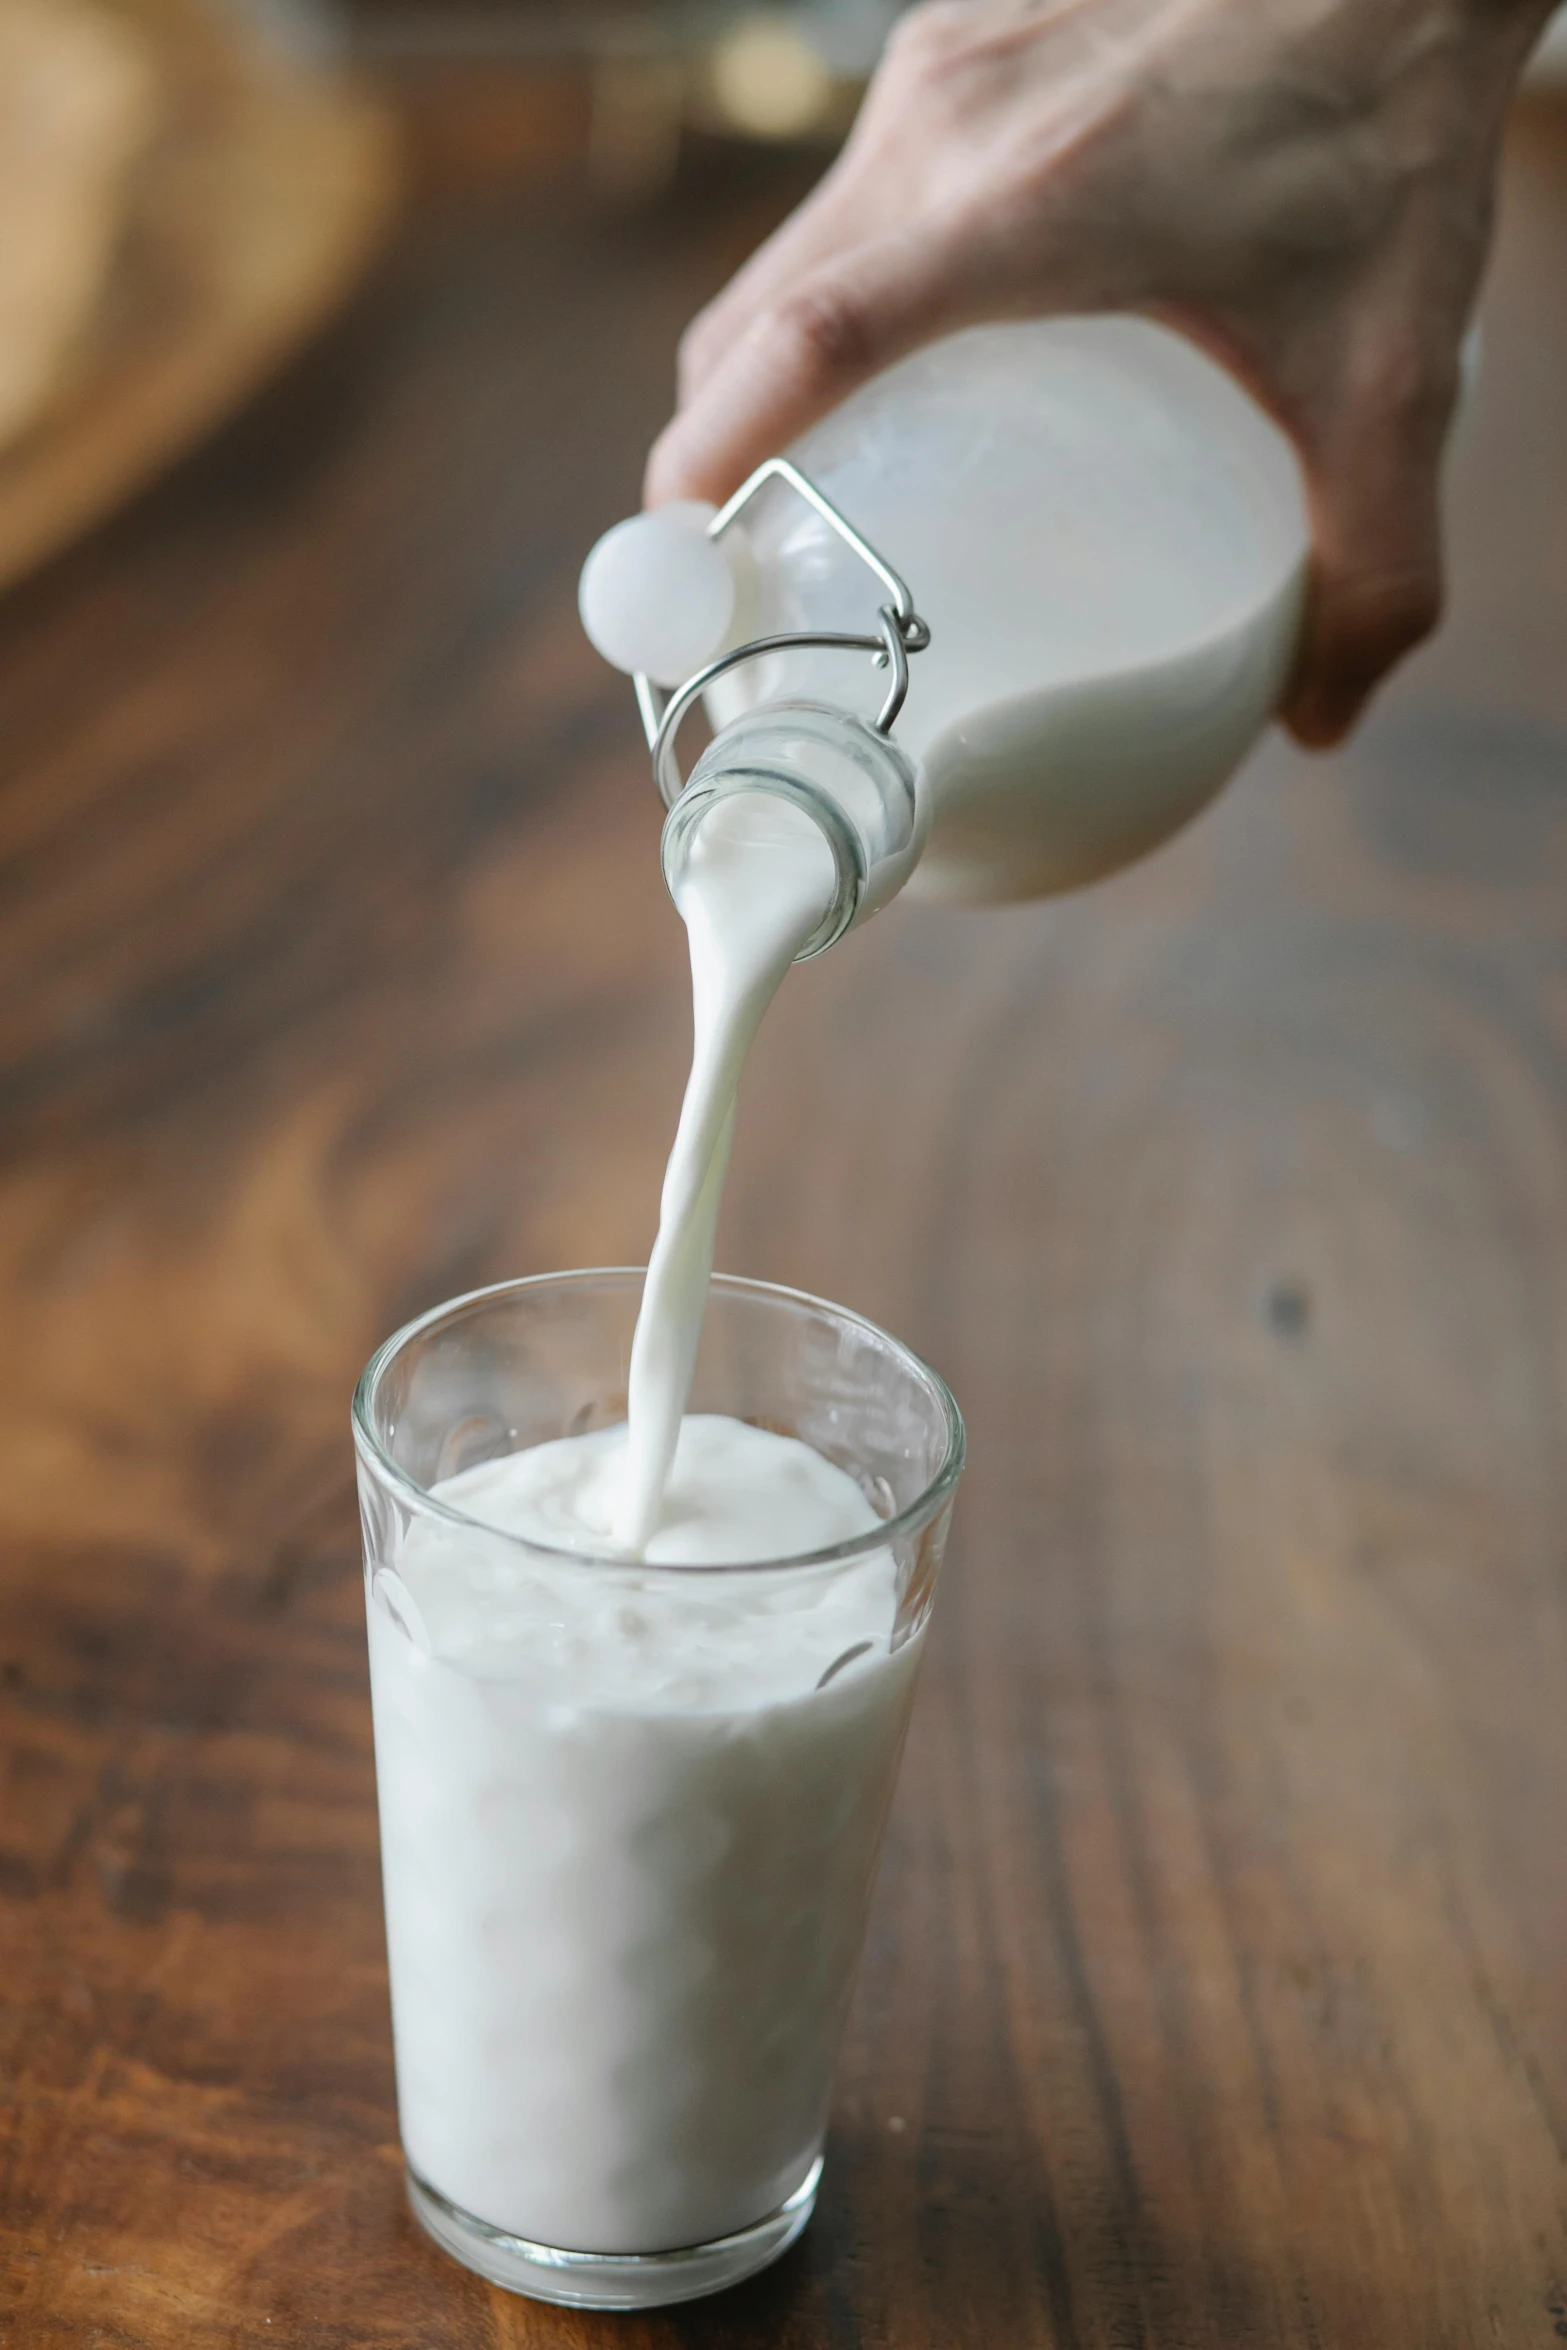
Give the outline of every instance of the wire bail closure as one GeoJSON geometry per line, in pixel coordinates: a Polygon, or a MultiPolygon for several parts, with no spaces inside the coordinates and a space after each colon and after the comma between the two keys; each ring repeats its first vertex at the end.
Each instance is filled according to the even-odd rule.
{"type": "Polygon", "coordinates": [[[874,574],[888,597],[879,607],[879,634],[804,631],[761,637],[722,654],[697,671],[667,698],[644,672],[632,680],[651,756],[654,780],[666,807],[672,808],[686,786],[676,756],[676,734],[693,704],[716,679],[749,660],[793,649],[837,649],[871,654],[875,665],[891,669],[888,691],[873,725],[876,732],[888,736],[909,691],[908,657],[929,647],[930,629],[916,609],[908,585],[812,481],[786,458],[774,457],[765,461],[707,524],[709,538],[718,539],[770,481],[782,481],[808,503],[874,574]]]}

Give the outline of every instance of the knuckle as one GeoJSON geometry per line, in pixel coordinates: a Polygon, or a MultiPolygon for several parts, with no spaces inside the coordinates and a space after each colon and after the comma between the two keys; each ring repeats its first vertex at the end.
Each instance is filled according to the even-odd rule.
{"type": "Polygon", "coordinates": [[[793,371],[809,385],[829,385],[862,371],[874,356],[868,318],[863,303],[846,288],[827,279],[795,290],[775,312],[775,328],[786,348],[793,371]]]}
{"type": "Polygon", "coordinates": [[[1432,632],[1443,614],[1444,584],[1440,561],[1420,559],[1401,566],[1374,566],[1324,582],[1310,654],[1287,699],[1284,715],[1295,736],[1310,749],[1332,748],[1350,732],[1373,694],[1400,659],[1432,632]]]}
{"type": "Polygon", "coordinates": [[[1383,644],[1396,654],[1407,650],[1433,633],[1441,620],[1444,602],[1442,583],[1438,577],[1422,577],[1390,587],[1381,608],[1383,644]]]}
{"type": "Polygon", "coordinates": [[[923,78],[941,73],[946,67],[968,32],[971,9],[961,0],[923,0],[896,21],[884,48],[884,65],[899,77],[923,78]]]}
{"type": "Polygon", "coordinates": [[[1426,440],[1445,431],[1456,397],[1456,381],[1452,372],[1414,361],[1391,365],[1380,389],[1380,403],[1386,418],[1403,431],[1426,440]]]}
{"type": "Polygon", "coordinates": [[[1423,563],[1407,568],[1369,572],[1345,582],[1339,592],[1339,629],[1348,665],[1367,679],[1377,678],[1397,658],[1432,633],[1441,619],[1444,599],[1443,580],[1439,567],[1423,563]]]}
{"type": "Polygon", "coordinates": [[[1408,332],[1383,349],[1362,378],[1360,396],[1367,419],[1406,446],[1428,447],[1444,435],[1456,400],[1458,381],[1457,353],[1432,348],[1426,336],[1408,332]]]}

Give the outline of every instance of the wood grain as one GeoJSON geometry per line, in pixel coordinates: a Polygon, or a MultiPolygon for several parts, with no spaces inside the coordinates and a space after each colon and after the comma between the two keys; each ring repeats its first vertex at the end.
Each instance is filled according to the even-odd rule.
{"type": "Polygon", "coordinates": [[[627,702],[578,640],[572,582],[584,544],[630,501],[680,323],[788,196],[777,178],[700,181],[658,218],[595,217],[565,185],[427,199],[344,323],[239,426],[0,611],[0,1787],[0,2338],[10,2350],[713,2345],[715,2350],[1522,2350],[1567,2336],[1567,1592],[1567,663],[1567,119],[1536,111],[1514,140],[1481,391],[1455,464],[1453,620],[1342,760],[1311,765],[1275,744],[1192,834],[1137,874],[1067,905],[978,916],[896,909],[791,982],[768,1026],[744,1102],[721,1257],[840,1296],[885,1319],[943,1366],[966,1405],[974,1444],[850,2039],[822,2206],[802,2246],[765,2280],[675,2317],[589,2321],[507,2299],[442,2261],[402,2210],[392,2097],[346,1395],[368,1346],[406,1313],[481,1277],[644,1252],[686,1049],[680,938],[655,873],[656,812],[627,702]]]}

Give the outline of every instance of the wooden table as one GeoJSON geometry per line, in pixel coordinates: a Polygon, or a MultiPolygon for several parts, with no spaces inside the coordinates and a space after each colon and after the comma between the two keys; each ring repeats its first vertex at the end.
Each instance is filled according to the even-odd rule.
{"type": "Polygon", "coordinates": [[[354,313],[216,446],[0,611],[0,1677],[4,1764],[0,1819],[0,2341],[10,2350],[607,2344],[899,2350],[1514,2350],[1567,2332],[1567,120],[1536,111],[1514,139],[1484,381],[1454,471],[1452,625],[1334,764],[1269,747],[1223,805],[1161,859],[1080,901],[983,917],[895,909],[786,988],[748,1080],[721,1257],[867,1308],[931,1355],[967,1405],[973,1453],[852,2025],[822,2206],[804,2244],[768,2278],[677,2317],[578,2320],[494,2293],[435,2254],[403,2210],[394,2117],[346,1398],[371,1342],[415,1309],[486,1277],[644,1253],[686,1049],[682,944],[655,867],[656,814],[627,699],[578,638],[572,584],[586,542],[631,502],[679,323],[784,200],[777,177],[708,175],[657,217],[597,215],[564,181],[430,193],[354,313]]]}

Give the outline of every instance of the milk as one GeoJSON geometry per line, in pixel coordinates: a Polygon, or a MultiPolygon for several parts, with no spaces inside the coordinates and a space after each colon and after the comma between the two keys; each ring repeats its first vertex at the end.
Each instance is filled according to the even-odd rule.
{"type": "Polygon", "coordinates": [[[660,1221],[631,1357],[628,1400],[630,1443],[612,1534],[620,1547],[640,1552],[653,1535],[694,1366],[741,1067],[764,1013],[791,963],[820,923],[836,883],[833,856],[819,827],[796,805],[760,792],[740,792],[713,806],[699,827],[677,885],[677,903],[689,936],[693,1000],[693,1062],[662,1192],[660,1221]]]}
{"type": "Polygon", "coordinates": [[[898,1575],[886,1547],[833,1566],[692,1571],[703,1562],[796,1555],[874,1532],[878,1518],[851,1476],[797,1441],[713,1415],[686,1418],[645,1560],[615,1564],[571,1555],[603,1549],[628,1463],[625,1427],[561,1439],[468,1470],[432,1490],[467,1522],[420,1518],[372,1589],[369,1634],[399,2106],[412,2171],[459,2209],[531,2242],[628,2254],[705,2243],[773,2213],[816,2165],[884,1816],[892,1791],[922,1641],[918,1632],[893,1649],[898,1575]]]}

